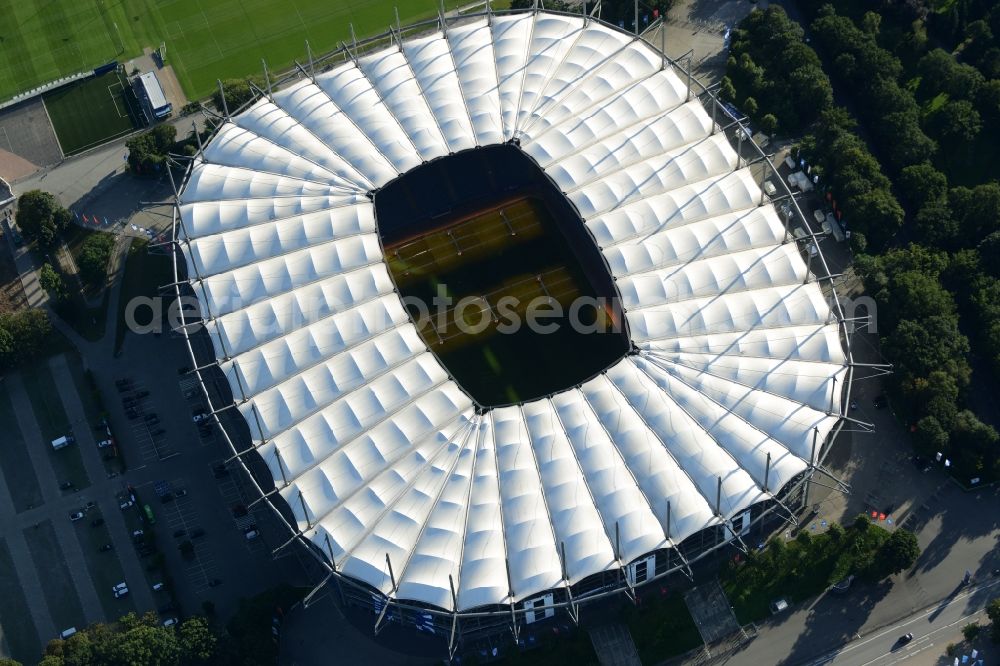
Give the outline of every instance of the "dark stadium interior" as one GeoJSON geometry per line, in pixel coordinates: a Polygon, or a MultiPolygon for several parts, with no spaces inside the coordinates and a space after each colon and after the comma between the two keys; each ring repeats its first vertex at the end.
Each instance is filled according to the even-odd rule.
{"type": "Polygon", "coordinates": [[[533,399],[573,386],[602,371],[628,352],[628,339],[616,289],[602,257],[573,206],[529,156],[513,145],[499,145],[462,152],[422,165],[377,191],[374,198],[378,225],[391,273],[425,342],[469,394],[482,406],[495,406],[533,399]],[[525,324],[531,307],[538,323],[551,324],[544,332],[525,324]]]}

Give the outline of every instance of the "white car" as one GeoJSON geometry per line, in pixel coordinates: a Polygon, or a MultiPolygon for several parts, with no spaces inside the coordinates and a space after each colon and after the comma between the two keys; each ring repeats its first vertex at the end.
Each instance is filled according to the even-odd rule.
{"type": "Polygon", "coordinates": [[[163,589],[163,582],[159,582],[152,585],[152,590],[155,591],[159,591],[163,589]]]}
{"type": "Polygon", "coordinates": [[[113,587],[113,592],[117,592],[121,590],[127,590],[127,583],[124,581],[117,584],[113,587]]]}
{"type": "Polygon", "coordinates": [[[112,439],[108,439],[97,442],[97,448],[105,448],[113,446],[114,443],[112,439]]]}
{"type": "Polygon", "coordinates": [[[134,503],[130,500],[124,500],[120,502],[120,509],[125,510],[133,506],[134,503]]]}
{"type": "Polygon", "coordinates": [[[163,621],[162,626],[167,627],[169,627],[177,624],[178,621],[176,617],[172,617],[167,619],[163,621]]]}
{"type": "Polygon", "coordinates": [[[128,594],[129,591],[127,587],[117,590],[114,591],[114,596],[116,599],[121,598],[128,594]]]}
{"type": "Polygon", "coordinates": [[[81,511],[77,511],[70,514],[70,520],[74,522],[80,520],[84,517],[84,513],[81,511]]]}
{"type": "Polygon", "coordinates": [[[192,419],[194,423],[199,423],[209,418],[209,414],[203,411],[199,411],[193,414],[192,419]]]}
{"type": "Polygon", "coordinates": [[[144,532],[142,529],[138,529],[134,531],[133,530],[132,537],[134,538],[138,538],[144,536],[144,532]]]}

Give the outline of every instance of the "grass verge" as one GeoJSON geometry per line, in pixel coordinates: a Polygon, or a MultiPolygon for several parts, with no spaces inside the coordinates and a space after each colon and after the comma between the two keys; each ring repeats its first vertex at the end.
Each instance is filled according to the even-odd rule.
{"type": "MultiPolygon", "coordinates": [[[[170,257],[164,254],[150,251],[149,242],[141,239],[132,240],[128,251],[118,307],[115,337],[115,354],[120,350],[128,330],[126,316],[128,305],[133,299],[141,297],[154,298],[159,297],[159,288],[163,285],[173,283],[173,268],[170,257]]],[[[134,315],[137,319],[143,315],[148,315],[148,308],[143,308],[144,312],[138,310],[134,315]]],[[[147,324],[149,320],[143,320],[138,323],[147,324]]],[[[164,303],[168,302],[168,298],[164,298],[164,303]]]]}
{"type": "Polygon", "coordinates": [[[41,505],[43,501],[43,495],[26,447],[26,443],[19,427],[8,392],[5,387],[0,390],[0,427],[5,435],[0,440],[0,464],[16,511],[21,512],[29,508],[41,505]]]}
{"type": "Polygon", "coordinates": [[[657,597],[647,593],[642,599],[642,604],[638,607],[629,607],[625,615],[625,621],[632,635],[642,663],[649,664],[658,663],[666,659],[683,654],[701,645],[703,641],[683,599],[679,594],[669,593],[665,596],[657,597]]]}
{"type": "Polygon", "coordinates": [[[14,658],[24,663],[35,663],[41,653],[41,647],[21,584],[19,579],[6,541],[0,537],[0,601],[0,624],[3,630],[3,635],[14,658]]]}
{"type": "MultiPolygon", "coordinates": [[[[34,527],[28,527],[23,532],[36,567],[39,572],[43,590],[53,622],[61,629],[85,626],[86,622],[79,597],[57,539],[51,520],[47,520],[34,527]]],[[[70,520],[66,515],[65,520],[70,520]]]]}
{"type": "Polygon", "coordinates": [[[79,446],[75,444],[56,451],[52,449],[50,442],[58,437],[72,433],[73,427],[89,427],[88,424],[76,424],[70,423],[62,404],[58,397],[59,393],[47,362],[42,362],[21,371],[23,382],[44,439],[42,443],[46,448],[59,483],[70,481],[78,490],[90,486],[90,480],[84,466],[79,446]]]}

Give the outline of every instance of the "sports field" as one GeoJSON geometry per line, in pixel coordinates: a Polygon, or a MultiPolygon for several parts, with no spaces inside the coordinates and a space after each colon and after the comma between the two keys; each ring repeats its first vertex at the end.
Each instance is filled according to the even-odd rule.
{"type": "MultiPolygon", "coordinates": [[[[305,58],[304,42],[308,39],[315,55],[326,52],[349,40],[351,22],[359,38],[384,31],[394,20],[393,6],[397,6],[403,23],[437,14],[437,0],[351,0],[332,2],[325,0],[161,0],[154,2],[137,0],[0,0],[0,16],[4,16],[0,30],[0,101],[45,82],[116,59],[122,62],[142,53],[143,47],[157,48],[164,42],[167,48],[167,63],[173,66],[188,98],[197,99],[212,93],[217,78],[240,78],[261,72],[261,58],[265,58],[272,70],[279,70],[305,58]]],[[[468,4],[470,0],[445,0],[446,9],[468,4]]]]}
{"type": "Polygon", "coordinates": [[[113,71],[104,75],[68,85],[44,95],[43,99],[54,130],[65,155],[73,155],[111,139],[131,132],[134,127],[127,105],[126,94],[132,94],[124,77],[113,71]]]}

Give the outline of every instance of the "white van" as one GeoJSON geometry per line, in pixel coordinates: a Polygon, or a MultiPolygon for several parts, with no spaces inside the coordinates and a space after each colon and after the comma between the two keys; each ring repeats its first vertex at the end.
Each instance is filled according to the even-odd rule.
{"type": "Polygon", "coordinates": [[[73,438],[68,436],[63,436],[51,441],[51,444],[54,450],[58,450],[64,448],[75,442],[74,441],[73,438]]]}
{"type": "Polygon", "coordinates": [[[71,627],[67,629],[62,631],[59,637],[64,640],[74,635],[78,632],[75,627],[71,627]]]}

